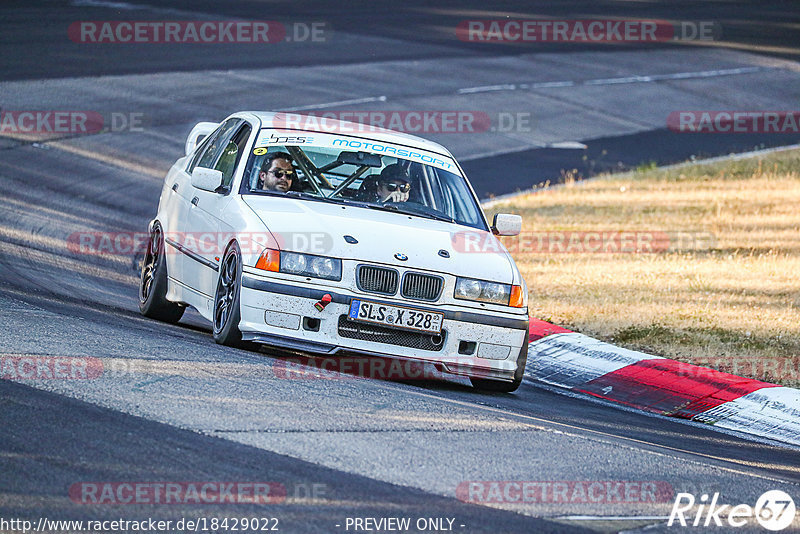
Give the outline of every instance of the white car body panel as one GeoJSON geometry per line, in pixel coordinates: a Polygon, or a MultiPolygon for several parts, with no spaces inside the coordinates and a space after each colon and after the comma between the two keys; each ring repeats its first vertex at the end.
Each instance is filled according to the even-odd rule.
{"type": "MultiPolygon", "coordinates": [[[[527,289],[510,255],[490,232],[448,222],[361,207],[286,197],[239,193],[248,154],[267,139],[306,135],[331,144],[341,137],[328,132],[268,130],[277,114],[242,112],[225,119],[240,119],[252,128],[227,193],[203,191],[192,186],[187,170],[193,154],[180,158],[166,176],[155,221],[163,227],[167,242],[168,300],[195,307],[205,319],[212,320],[219,265],[227,244],[235,240],[240,244],[243,268],[240,297],[241,318],[239,327],[245,339],[327,354],[350,351],[434,362],[445,366],[449,372],[511,380],[517,367],[517,356],[527,343],[527,295],[522,308],[456,299],[453,294],[457,276],[522,286],[526,296],[527,289]],[[347,313],[353,297],[445,313],[443,325],[446,335],[439,350],[426,350],[339,336],[339,317],[347,313]],[[361,291],[356,281],[356,267],[363,264],[394,267],[401,275],[407,271],[439,275],[444,281],[440,298],[435,302],[421,302],[394,295],[377,295],[361,291]],[[327,256],[342,259],[342,281],[333,281],[255,269],[255,262],[266,247],[327,256]],[[481,240],[494,243],[494,252],[473,253],[460,251],[453,244],[454,233],[466,231],[479,235],[481,240]],[[189,241],[204,233],[224,237],[225,242],[206,250],[194,249],[189,241]],[[320,243],[296,242],[286,236],[323,234],[323,250],[314,249],[320,243]],[[476,342],[478,348],[470,358],[458,353],[460,341],[476,342]],[[333,301],[321,313],[313,304],[325,293],[333,295],[333,301]],[[318,331],[304,330],[304,318],[320,318],[318,331]],[[355,237],[357,244],[347,243],[345,235],[355,237]],[[396,257],[397,253],[408,256],[404,262],[396,257]]],[[[459,176],[464,174],[446,148],[413,136],[383,130],[358,133],[357,139],[404,147],[459,176]]],[[[201,142],[196,150],[201,151],[206,144],[201,142]]]]}
{"type": "MultiPolygon", "coordinates": [[[[411,264],[428,270],[512,284],[514,278],[509,256],[505,252],[473,253],[455,251],[452,242],[453,224],[441,221],[413,218],[407,215],[356,207],[343,208],[338,205],[283,198],[249,196],[243,201],[256,212],[270,231],[280,235],[326,233],[331,234],[330,250],[294,250],[346,259],[359,259],[363,261],[406,267],[411,264]],[[355,245],[349,244],[343,239],[343,235],[351,235],[360,242],[355,245]],[[408,256],[408,261],[400,261],[394,258],[394,254],[399,252],[408,256]],[[437,252],[443,249],[449,252],[450,258],[440,257],[437,252]]],[[[489,233],[468,229],[488,237],[489,233]]]]}

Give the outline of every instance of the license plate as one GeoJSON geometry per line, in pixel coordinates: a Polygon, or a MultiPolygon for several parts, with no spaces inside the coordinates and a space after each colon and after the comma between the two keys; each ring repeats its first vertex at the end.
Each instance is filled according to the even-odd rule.
{"type": "Polygon", "coordinates": [[[440,334],[444,315],[441,313],[390,305],[376,302],[353,299],[351,303],[348,318],[353,321],[369,323],[415,331],[440,334]]]}

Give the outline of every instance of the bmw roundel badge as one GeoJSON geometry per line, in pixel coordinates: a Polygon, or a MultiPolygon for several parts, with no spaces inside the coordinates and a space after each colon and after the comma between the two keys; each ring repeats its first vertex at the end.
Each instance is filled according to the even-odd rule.
{"type": "Polygon", "coordinates": [[[400,253],[396,253],[394,256],[397,260],[404,261],[408,260],[408,256],[404,254],[400,253]]]}

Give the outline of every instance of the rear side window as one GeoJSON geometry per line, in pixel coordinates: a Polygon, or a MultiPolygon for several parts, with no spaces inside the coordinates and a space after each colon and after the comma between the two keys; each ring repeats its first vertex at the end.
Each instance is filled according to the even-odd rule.
{"type": "Polygon", "coordinates": [[[230,187],[237,165],[243,153],[252,128],[246,123],[239,129],[227,144],[225,148],[222,152],[214,168],[223,173],[223,187],[230,187]]]}
{"type": "Polygon", "coordinates": [[[195,167],[215,168],[215,165],[229,141],[235,130],[241,123],[242,119],[230,119],[224,123],[206,139],[196,153],[187,171],[191,174],[195,167]]]}

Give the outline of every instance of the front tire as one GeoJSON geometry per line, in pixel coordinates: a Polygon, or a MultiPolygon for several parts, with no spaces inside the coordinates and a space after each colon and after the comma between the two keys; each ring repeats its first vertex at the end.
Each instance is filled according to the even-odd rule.
{"type": "Polygon", "coordinates": [[[234,242],[228,249],[220,266],[220,270],[214,302],[213,329],[213,337],[218,344],[237,347],[242,347],[246,344],[242,340],[242,334],[238,327],[240,320],[240,285],[242,269],[241,254],[238,244],[234,242]]]}
{"type": "Polygon", "coordinates": [[[147,317],[170,323],[178,323],[186,308],[166,299],[167,283],[167,272],[163,234],[160,224],[155,223],[151,232],[145,256],[142,265],[139,290],[139,307],[142,314],[147,317]]]}
{"type": "Polygon", "coordinates": [[[524,342],[517,359],[517,368],[515,372],[513,382],[500,381],[491,379],[476,378],[470,377],[470,381],[476,389],[489,392],[495,392],[510,393],[516,391],[520,386],[522,381],[527,360],[528,348],[527,338],[524,342]]]}

